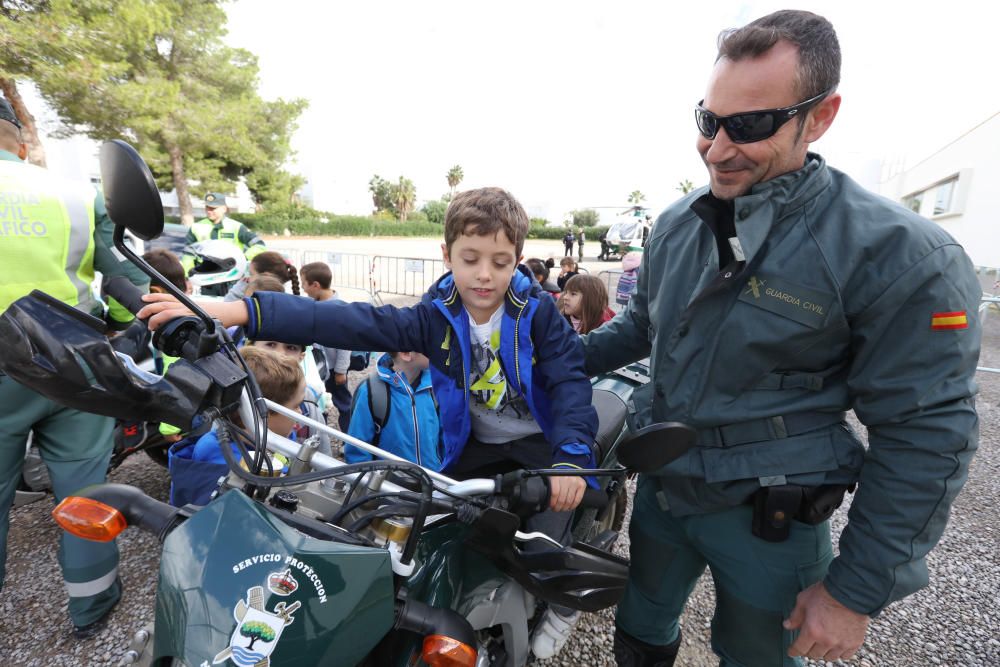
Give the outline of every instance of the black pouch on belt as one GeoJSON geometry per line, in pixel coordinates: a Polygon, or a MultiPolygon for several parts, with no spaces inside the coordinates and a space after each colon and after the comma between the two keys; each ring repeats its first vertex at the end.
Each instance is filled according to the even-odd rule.
{"type": "Polygon", "coordinates": [[[791,522],[799,510],[803,496],[803,486],[787,485],[783,485],[763,487],[753,494],[752,499],[753,506],[752,525],[752,534],[759,538],[771,542],[783,542],[789,537],[791,522]]]}
{"type": "Polygon", "coordinates": [[[751,500],[753,506],[752,533],[761,539],[772,542],[782,542],[789,537],[792,519],[810,525],[816,525],[830,518],[843,501],[845,493],[854,490],[854,485],[821,485],[813,487],[806,487],[786,484],[761,488],[752,495],[751,500]]]}

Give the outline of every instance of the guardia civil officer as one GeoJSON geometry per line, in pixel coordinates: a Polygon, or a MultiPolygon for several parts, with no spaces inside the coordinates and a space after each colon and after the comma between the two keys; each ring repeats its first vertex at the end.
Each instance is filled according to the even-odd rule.
{"type": "Polygon", "coordinates": [[[951,237],[933,223],[867,191],[807,149],[831,127],[839,108],[840,48],[832,25],[823,18],[803,11],[779,11],[720,37],[719,53],[703,99],[696,107],[697,146],[709,172],[710,187],[694,191],[661,214],[650,235],[636,291],[626,311],[584,339],[588,369],[594,375],[650,355],[651,381],[634,395],[633,427],[675,419],[698,428],[697,446],[657,474],[640,477],[631,524],[631,578],[618,611],[614,650],[619,665],[672,665],[680,642],[678,618],[697,578],[708,566],[715,581],[717,600],[711,642],[723,665],[799,665],[802,656],[829,661],[852,655],[863,642],[870,617],[927,584],[925,557],[943,533],[950,505],[964,482],[977,441],[974,374],[981,340],[977,309],[981,291],[971,261],[951,237]],[[833,558],[828,516],[857,484],[838,556],[833,558]],[[868,452],[843,419],[851,408],[869,430],[868,452]]]}
{"type": "MultiPolygon", "coordinates": [[[[188,245],[198,242],[218,239],[230,242],[249,260],[267,249],[263,241],[243,224],[228,217],[228,207],[225,195],[220,193],[208,193],[205,197],[205,207],[207,218],[194,223],[188,231],[186,241],[188,245]]],[[[202,288],[202,293],[219,296],[224,296],[233,284],[231,282],[202,288]]],[[[193,258],[186,254],[184,260],[186,269],[190,270],[193,265],[193,258]]]]}
{"type": "MultiPolygon", "coordinates": [[[[90,185],[68,182],[41,168],[23,162],[28,151],[20,136],[20,124],[7,101],[0,97],[0,196],[5,202],[0,208],[0,310],[37,288],[88,314],[100,315],[103,307],[94,299],[91,286],[97,269],[105,275],[125,275],[144,290],[149,284],[141,272],[112,254],[113,225],[106,213],[103,196],[90,185]]],[[[62,407],[0,374],[0,589],[4,581],[9,512],[19,480],[29,432],[47,467],[57,501],[85,486],[104,482],[113,446],[113,419],[62,407]]],[[[69,598],[69,612],[77,639],[91,638],[105,625],[106,617],[123,593],[119,577],[117,544],[87,541],[62,532],[58,557],[69,598]]]]}

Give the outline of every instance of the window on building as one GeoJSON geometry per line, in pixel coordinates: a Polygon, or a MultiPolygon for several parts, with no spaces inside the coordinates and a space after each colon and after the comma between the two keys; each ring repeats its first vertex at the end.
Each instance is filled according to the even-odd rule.
{"type": "Polygon", "coordinates": [[[925,192],[921,191],[907,196],[903,198],[903,205],[910,209],[912,211],[919,214],[924,196],[925,192]]]}
{"type": "Polygon", "coordinates": [[[954,198],[954,193],[958,178],[956,177],[940,183],[936,186],[935,199],[935,203],[933,215],[940,215],[948,213],[952,211],[954,198]]]}

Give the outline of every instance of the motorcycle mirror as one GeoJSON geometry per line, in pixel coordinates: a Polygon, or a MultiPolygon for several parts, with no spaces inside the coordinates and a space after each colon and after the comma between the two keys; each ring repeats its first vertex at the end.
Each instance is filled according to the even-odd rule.
{"type": "Polygon", "coordinates": [[[647,426],[633,433],[629,438],[618,445],[616,452],[618,461],[629,470],[642,473],[650,473],[655,471],[681,456],[696,443],[697,431],[687,425],[677,422],[664,422],[647,426]]]}
{"type": "Polygon", "coordinates": [[[152,240],[162,233],[164,222],[163,208],[159,193],[149,168],[134,148],[124,141],[115,140],[103,143],[100,150],[100,164],[105,198],[108,215],[118,226],[122,226],[144,241],[152,240]]]}

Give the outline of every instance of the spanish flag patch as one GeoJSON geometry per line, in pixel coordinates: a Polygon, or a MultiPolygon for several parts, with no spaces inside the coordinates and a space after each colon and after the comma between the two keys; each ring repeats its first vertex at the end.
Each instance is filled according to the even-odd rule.
{"type": "Polygon", "coordinates": [[[966,311],[956,311],[954,312],[947,312],[935,313],[932,315],[931,326],[931,330],[945,330],[968,329],[968,320],[966,311]]]}

